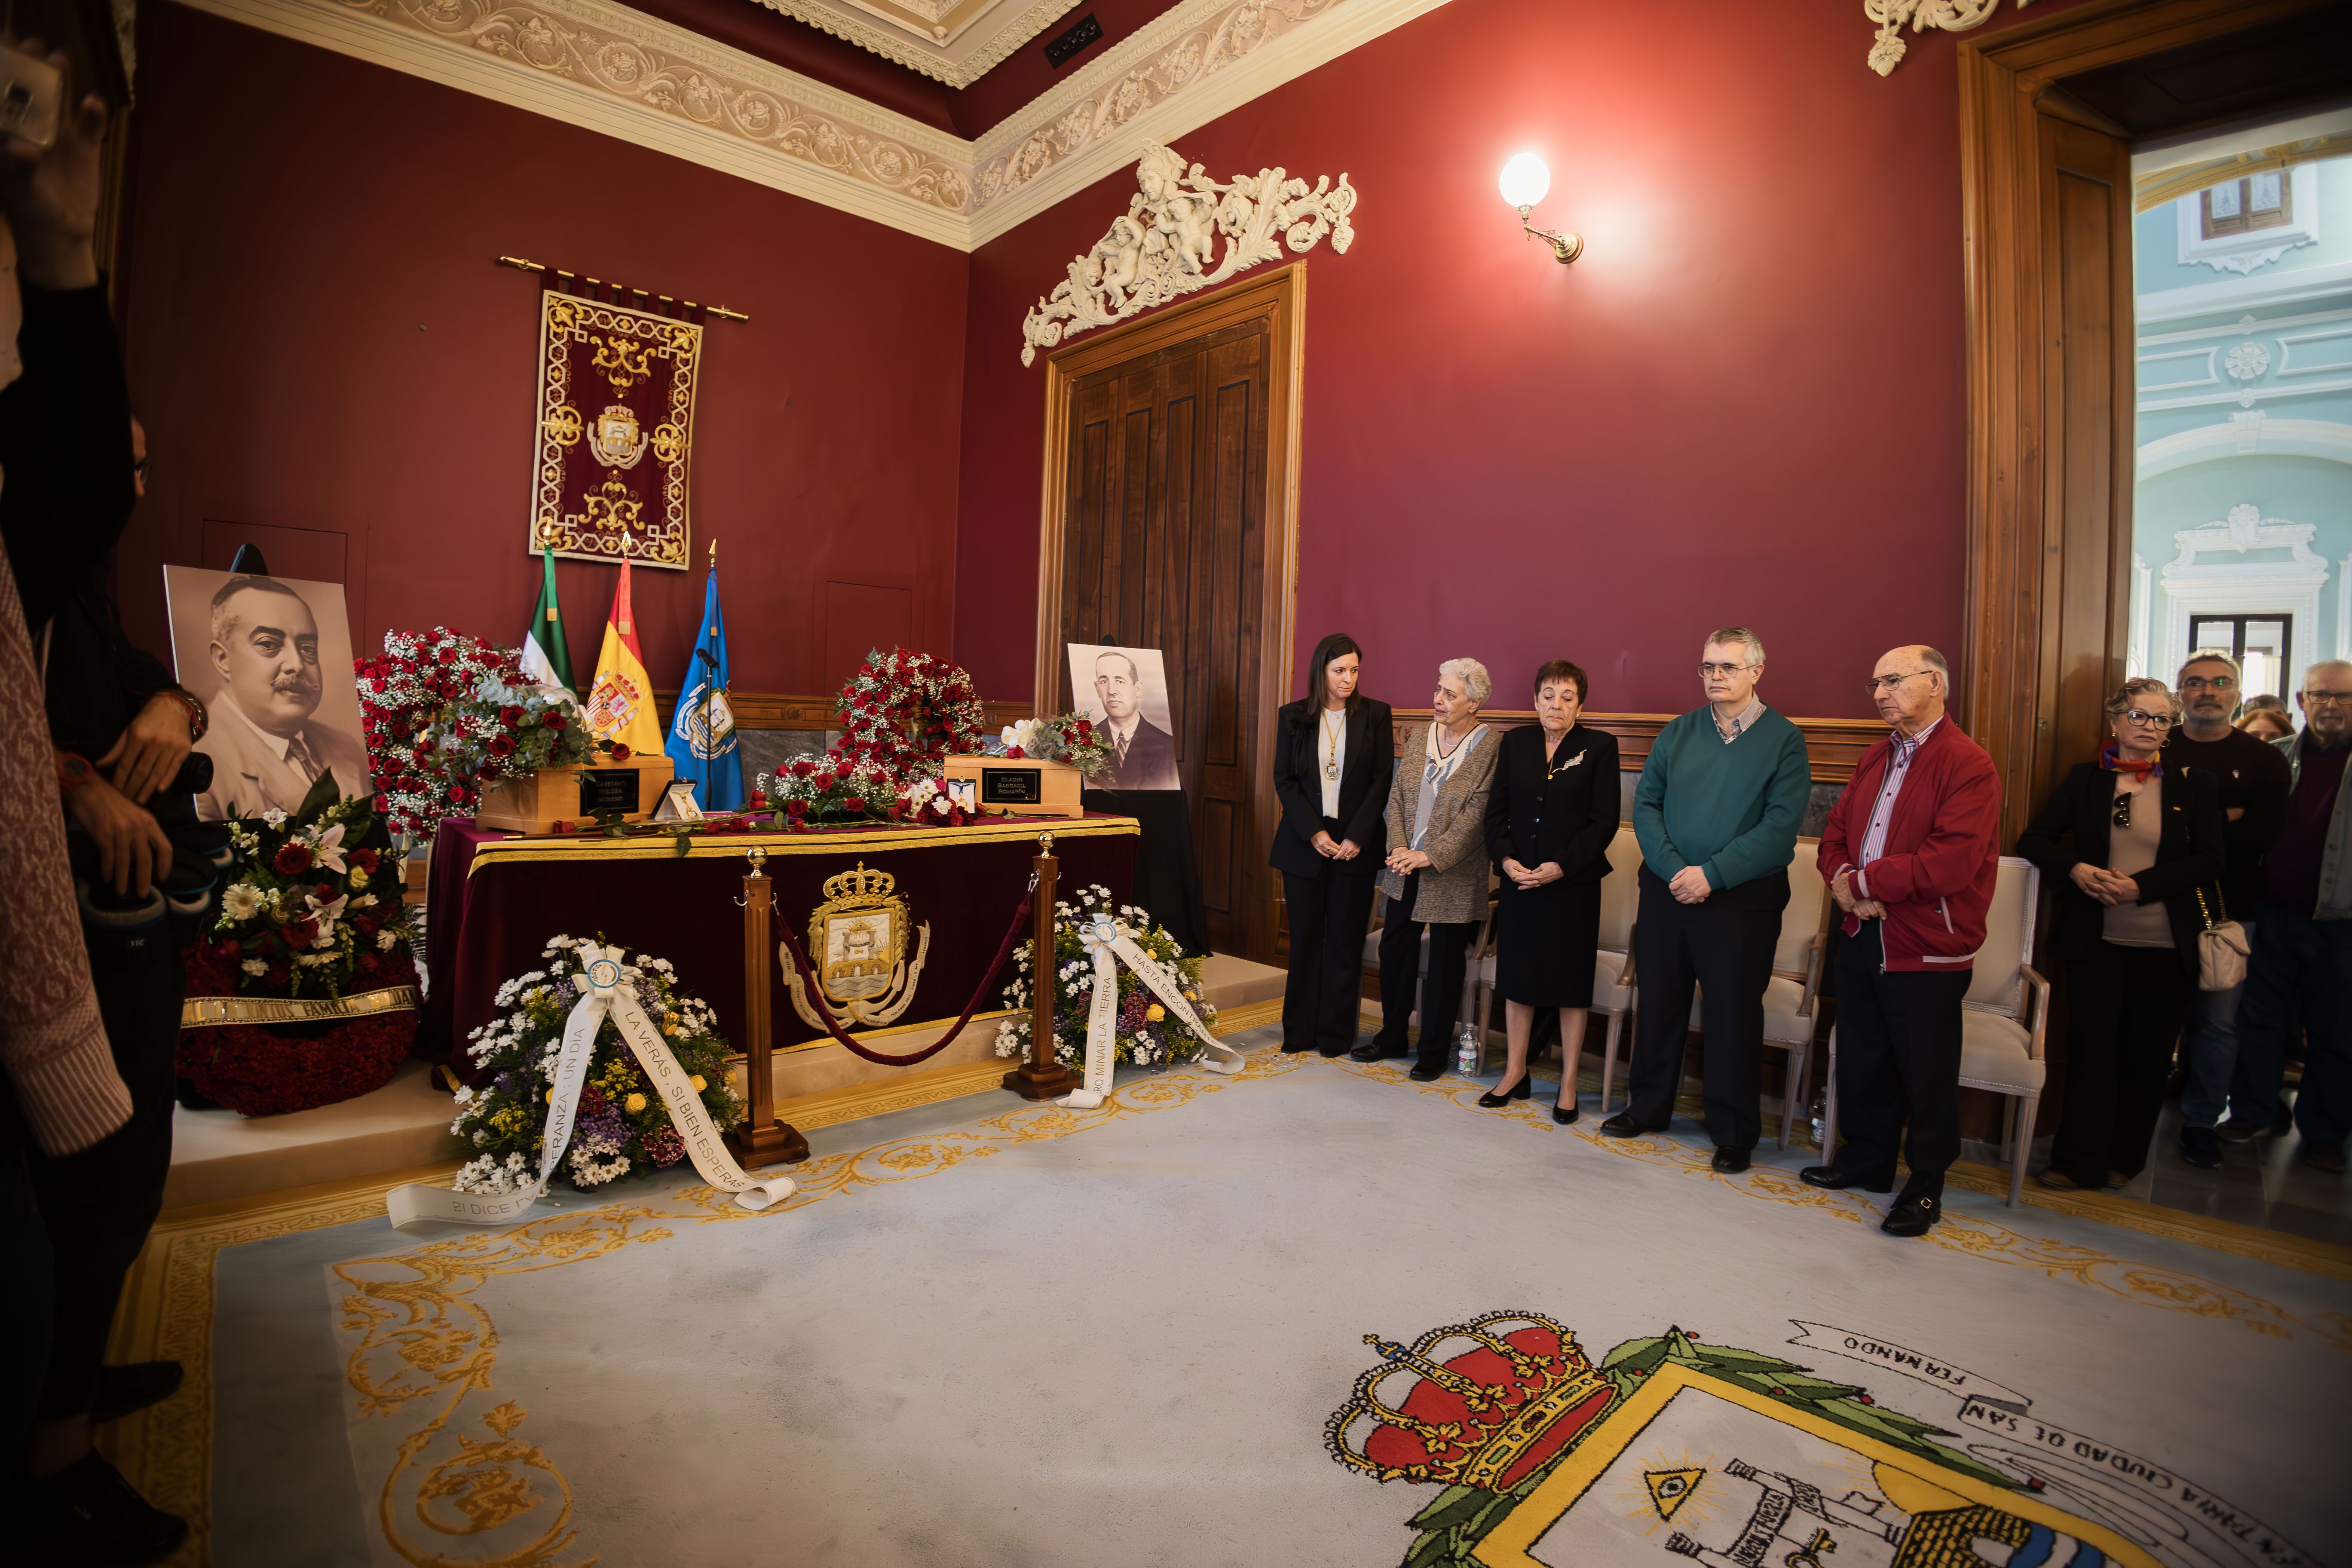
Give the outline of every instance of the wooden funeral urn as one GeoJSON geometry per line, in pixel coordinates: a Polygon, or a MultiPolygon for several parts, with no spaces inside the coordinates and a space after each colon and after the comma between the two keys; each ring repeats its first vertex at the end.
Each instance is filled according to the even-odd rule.
{"type": "Polygon", "coordinates": [[[959,755],[947,758],[941,787],[953,794],[970,790],[964,807],[986,815],[1077,817],[1084,814],[1081,799],[1083,778],[1078,769],[1066,763],[977,755],[959,755]]]}
{"type": "Polygon", "coordinates": [[[553,832],[556,822],[587,823],[604,814],[619,812],[624,822],[648,821],[675,773],[669,757],[639,753],[619,762],[608,760],[541,769],[530,774],[503,782],[484,792],[476,819],[483,827],[540,834],[553,832]]]}

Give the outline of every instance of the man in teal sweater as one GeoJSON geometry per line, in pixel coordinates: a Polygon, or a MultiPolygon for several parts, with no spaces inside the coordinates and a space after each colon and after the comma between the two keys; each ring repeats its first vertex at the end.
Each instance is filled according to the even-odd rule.
{"type": "Polygon", "coordinates": [[[1640,992],[1628,1106],[1601,1126],[1606,1135],[1628,1138],[1667,1127],[1679,1083],[1694,987],[1701,988],[1705,1124],[1717,1147],[1713,1169],[1728,1174],[1745,1170],[1760,1134],[1759,1082],[1764,998],[1790,886],[1787,871],[1810,793],[1810,769],[1803,736],[1790,720],[1766,707],[1755,693],[1766,661],[1760,639],[1745,627],[1729,626],[1708,636],[1700,671],[1709,705],[1669,721],[1653,744],[1635,797],[1633,826],[1643,858],[1633,959],[1640,992]]]}

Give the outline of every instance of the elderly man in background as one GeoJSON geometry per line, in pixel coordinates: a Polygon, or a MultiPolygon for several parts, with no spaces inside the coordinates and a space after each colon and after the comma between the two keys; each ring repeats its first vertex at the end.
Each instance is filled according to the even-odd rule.
{"type": "MultiPolygon", "coordinates": [[[[2264,858],[2284,826],[2290,778],[2288,759],[2268,741],[2232,727],[2242,692],[2240,666],[2230,656],[2209,650],[2193,653],[2179,672],[2177,691],[2184,710],[2183,722],[2169,733],[2161,752],[2164,764],[2204,771],[2215,778],[2225,819],[2222,837],[2227,865],[2220,884],[2222,907],[2210,910],[2214,921],[2233,916],[2253,931],[2264,858]]],[[[2221,1121],[2236,1057],[2241,985],[2221,991],[2196,992],[2186,1033],[2180,1152],[2189,1164],[2210,1169],[2221,1163],[2216,1125],[2221,1121]]]]}
{"type": "Polygon", "coordinates": [[[2250,962],[2238,1021],[2238,1052],[2230,1091],[2231,1117],[2217,1131],[2224,1142],[2245,1143],[2267,1131],[2281,1088],[2288,1032],[2299,1015],[2305,1032],[2306,1061],[2294,1110],[2304,1163],[2326,1173],[2346,1170],[2345,1141],[2352,1127],[2352,795],[2344,788],[2347,755],[2352,757],[2352,661],[2316,663],[2307,670],[2297,700],[2305,720],[2302,733],[2278,743],[2291,765],[2291,782],[2284,827],[2264,861],[2250,962]]]}
{"type": "Polygon", "coordinates": [[[1958,1153],[1958,1080],[1962,1051],[1962,1008],[1998,877],[2000,784],[1991,759],[1946,716],[1951,681],[1947,660],[1934,648],[1917,645],[1893,649],[1877,662],[1868,693],[1893,731],[1864,753],[1823,828],[1817,864],[1844,919],[1835,973],[1838,1020],[1837,1088],[1845,1138],[1828,1163],[1802,1170],[1801,1180],[1819,1188],[1892,1191],[1899,1146],[1909,1163],[1909,1178],[1881,1225],[1890,1236],[1921,1236],[1940,1218],[1944,1174],[1958,1153]]]}
{"type": "Polygon", "coordinates": [[[1755,695],[1766,662],[1760,639],[1744,626],[1727,626],[1706,637],[1699,672],[1708,704],[1667,723],[1652,746],[1634,799],[1634,828],[1643,855],[1634,959],[1642,989],[1627,1108],[1601,1125],[1609,1137],[1632,1137],[1667,1127],[1681,1077],[1685,1035],[1696,986],[1703,991],[1705,1122],[1717,1149],[1712,1167],[1725,1174],[1745,1171],[1759,1136],[1763,1006],[1782,913],[1790,894],[1787,873],[1811,784],[1801,731],[1755,695]]]}

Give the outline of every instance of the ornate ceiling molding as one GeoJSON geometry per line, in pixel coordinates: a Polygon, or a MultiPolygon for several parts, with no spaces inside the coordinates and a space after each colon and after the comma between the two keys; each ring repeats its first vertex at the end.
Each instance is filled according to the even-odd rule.
{"type": "Polygon", "coordinates": [[[971,142],[609,0],[185,0],[200,10],[645,146],[969,251],[1133,161],[1145,146],[1174,139],[1448,0],[1187,0],[971,142]],[[998,170],[992,195],[976,202],[975,170],[998,170]]]}
{"type": "MultiPolygon", "coordinates": [[[[1983,24],[1998,7],[2000,0],[1863,0],[1865,17],[1879,26],[1865,60],[1869,68],[1883,77],[1889,75],[1908,51],[1900,31],[1907,21],[1915,33],[1932,27],[1953,32],[1970,30],[1983,24]]],[[[2018,9],[2024,9],[2032,0],[2017,0],[2018,9]]]]}
{"type": "Polygon", "coordinates": [[[1279,258],[1285,243],[1295,253],[1306,253],[1329,234],[1333,252],[1345,254],[1354,238],[1351,217],[1359,197],[1343,171],[1335,187],[1327,174],[1311,187],[1278,166],[1218,184],[1171,148],[1155,144],[1145,148],[1136,171],[1140,191],[1092,249],[1072,259],[1066,276],[1024,319],[1022,363],[1032,365],[1038,348],[1051,349],[1071,335],[1130,318],[1176,297],[1213,286],[1261,263],[1279,258]],[[1223,257],[1216,255],[1217,238],[1226,241],[1223,257]]]}
{"type": "Polygon", "coordinates": [[[981,136],[973,174],[974,244],[984,243],[1135,160],[1147,146],[1171,141],[1444,4],[1447,0],[1186,0],[1108,51],[1087,68],[981,136]]]}
{"type": "Polygon", "coordinates": [[[1018,0],[758,0],[761,5],[959,89],[968,87],[1078,5],[1078,0],[1037,0],[1022,9],[1018,0]]]}

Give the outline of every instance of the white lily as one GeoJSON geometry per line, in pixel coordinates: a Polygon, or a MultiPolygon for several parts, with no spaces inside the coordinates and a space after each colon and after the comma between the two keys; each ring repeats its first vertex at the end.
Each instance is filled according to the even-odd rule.
{"type": "Polygon", "coordinates": [[[320,868],[339,872],[346,870],[346,863],[341,846],[345,829],[342,824],[337,823],[316,838],[312,846],[314,858],[320,868]]]}

